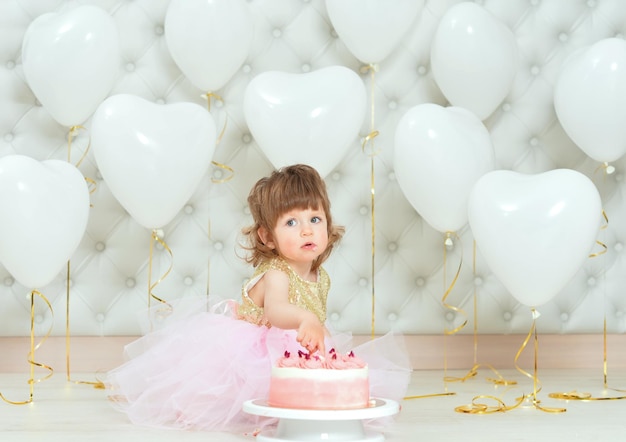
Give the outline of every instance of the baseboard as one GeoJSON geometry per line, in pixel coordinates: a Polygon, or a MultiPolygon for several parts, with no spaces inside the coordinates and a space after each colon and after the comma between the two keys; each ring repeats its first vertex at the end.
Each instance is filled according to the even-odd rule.
{"type": "MultiPolygon", "coordinates": [[[[535,359],[535,342],[532,338],[522,350],[526,335],[460,335],[448,336],[428,335],[406,335],[406,342],[413,368],[417,370],[424,369],[469,369],[476,364],[490,365],[498,369],[514,368],[518,366],[526,370],[532,369],[535,359]]],[[[72,337],[68,340],[63,337],[50,337],[36,348],[34,360],[36,370],[43,370],[38,364],[49,366],[57,373],[103,373],[123,362],[123,347],[137,337],[72,337]]],[[[606,358],[608,368],[626,368],[626,335],[606,335],[606,355],[604,334],[578,334],[574,335],[546,335],[537,337],[537,363],[540,368],[602,368],[606,358]]],[[[29,372],[32,365],[28,360],[31,343],[29,337],[0,337],[1,356],[0,363],[0,372],[29,372]]],[[[365,342],[371,336],[355,336],[355,343],[365,342]]]]}

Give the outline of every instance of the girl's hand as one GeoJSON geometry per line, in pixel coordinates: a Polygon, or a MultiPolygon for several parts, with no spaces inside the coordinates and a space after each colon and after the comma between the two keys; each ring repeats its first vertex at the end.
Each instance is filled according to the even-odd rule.
{"type": "Polygon", "coordinates": [[[325,344],[324,346],[325,333],[324,328],[316,317],[311,319],[306,319],[302,321],[298,329],[296,340],[312,354],[318,350],[323,357],[325,354],[325,344]]]}

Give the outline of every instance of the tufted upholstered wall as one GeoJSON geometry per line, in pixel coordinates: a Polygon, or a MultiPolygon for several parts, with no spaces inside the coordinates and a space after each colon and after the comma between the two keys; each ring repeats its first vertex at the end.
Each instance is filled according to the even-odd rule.
{"type": "MultiPolygon", "coordinates": [[[[402,114],[417,103],[447,104],[431,73],[429,47],[439,19],[455,1],[428,0],[411,30],[389,58],[380,63],[375,86],[377,145],[381,152],[375,157],[376,209],[375,269],[371,267],[370,158],[362,152],[359,138],[327,179],[337,221],[348,227],[344,242],[326,266],[334,280],[329,302],[329,318],[336,327],[367,335],[372,329],[372,297],[374,303],[376,333],[398,328],[408,334],[439,334],[459,323],[459,315],[442,305],[442,296],[450,281],[444,278],[444,237],[424,222],[407,201],[396,182],[392,165],[394,130],[402,114]],[[375,273],[375,285],[372,291],[372,269],[375,273]]],[[[604,316],[610,333],[623,333],[626,326],[626,289],[624,169],[626,159],[615,162],[616,173],[606,176],[596,172],[598,166],[567,137],[556,119],[551,96],[557,72],[565,57],[577,48],[608,37],[623,37],[626,31],[626,8],[621,0],[485,0],[476,2],[493,12],[514,32],[522,56],[515,82],[506,100],[485,123],[492,135],[498,168],[533,173],[559,168],[573,168],[589,176],[598,186],[610,221],[601,238],[608,248],[602,258],[588,260],[562,292],[541,309],[540,328],[545,333],[602,333],[604,316]]],[[[230,121],[213,159],[234,169],[234,177],[225,183],[211,183],[225,177],[222,169],[210,166],[202,183],[179,215],[163,229],[164,239],[172,252],[172,271],[154,290],[163,300],[181,296],[208,296],[214,300],[237,296],[250,270],[237,256],[238,233],[249,221],[245,198],[253,182],[273,169],[249,132],[241,108],[246,85],[257,74],[271,69],[299,73],[339,64],[360,73],[361,63],[350,53],[333,30],[322,0],[251,0],[247,3],[254,17],[254,44],[243,66],[219,93],[224,99],[213,104],[210,111],[218,122],[230,121]]],[[[206,102],[173,62],[164,40],[164,21],[168,0],[107,0],[77,1],[3,0],[0,5],[0,156],[16,153],[39,159],[66,159],[68,128],[58,125],[40,105],[24,79],[20,58],[22,39],[26,28],[38,15],[86,4],[100,5],[115,18],[121,37],[123,61],[112,93],[131,93],[158,103],[193,102],[206,106],[206,102]]],[[[70,310],[72,334],[88,336],[135,335],[139,333],[137,314],[147,305],[150,232],[136,223],[120,206],[99,174],[92,152],[79,169],[96,181],[87,231],[71,262],[70,310]]],[[[516,303],[477,253],[474,263],[472,233],[467,226],[457,233],[462,240],[446,251],[448,277],[462,257],[462,272],[447,301],[466,312],[471,323],[458,333],[472,333],[474,324],[480,333],[503,334],[527,332],[532,320],[527,308],[516,303]],[[473,322],[474,298],[477,306],[477,324],[473,322]]],[[[0,336],[27,336],[30,322],[29,291],[0,266],[0,336]]],[[[53,310],[38,301],[35,307],[35,329],[42,335],[52,324],[53,336],[65,334],[66,274],[63,269],[55,281],[41,290],[50,302],[53,310]]],[[[169,266],[169,254],[158,245],[154,251],[155,275],[169,266]]],[[[74,141],[75,150],[86,149],[90,124],[74,141]]],[[[362,138],[369,132],[368,121],[363,121],[362,138]]],[[[361,73],[367,87],[371,77],[361,73]]]]}

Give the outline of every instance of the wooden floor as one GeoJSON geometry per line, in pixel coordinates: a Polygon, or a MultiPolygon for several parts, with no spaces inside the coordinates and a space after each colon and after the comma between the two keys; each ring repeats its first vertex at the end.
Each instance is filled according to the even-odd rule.
{"type": "MultiPolygon", "coordinates": [[[[551,369],[525,374],[515,369],[507,369],[498,373],[487,367],[479,367],[476,376],[463,380],[468,371],[417,370],[413,374],[409,395],[425,397],[403,400],[399,414],[383,431],[385,441],[500,441],[616,441],[626,439],[626,391],[626,372],[607,373],[606,389],[603,370],[586,369],[551,369]],[[565,400],[551,398],[550,393],[571,394],[575,391],[582,396],[589,395],[589,400],[565,400]],[[491,379],[518,383],[511,386],[497,384],[491,379]],[[518,406],[514,405],[524,394],[528,397],[518,406]],[[505,407],[506,411],[494,411],[496,406],[505,407]],[[455,411],[460,406],[465,412],[455,411]],[[486,411],[479,403],[489,407],[486,411]]],[[[33,403],[18,405],[0,402],[0,440],[9,442],[30,441],[58,442],[77,441],[131,441],[135,442],[184,441],[254,441],[254,435],[152,430],[135,426],[111,407],[106,398],[107,392],[76,381],[96,381],[95,375],[74,375],[71,382],[62,374],[55,375],[34,385],[33,403]]],[[[28,374],[18,373],[0,373],[0,390],[7,400],[20,401],[29,398],[28,374]]]]}

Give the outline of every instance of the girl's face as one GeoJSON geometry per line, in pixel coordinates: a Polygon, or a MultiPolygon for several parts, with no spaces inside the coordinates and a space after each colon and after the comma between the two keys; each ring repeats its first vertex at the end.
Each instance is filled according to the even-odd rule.
{"type": "Polygon", "coordinates": [[[325,251],[328,245],[328,232],[326,216],[322,209],[294,209],[280,216],[273,231],[273,240],[268,243],[271,247],[275,247],[285,260],[291,264],[310,264],[325,251]]]}

